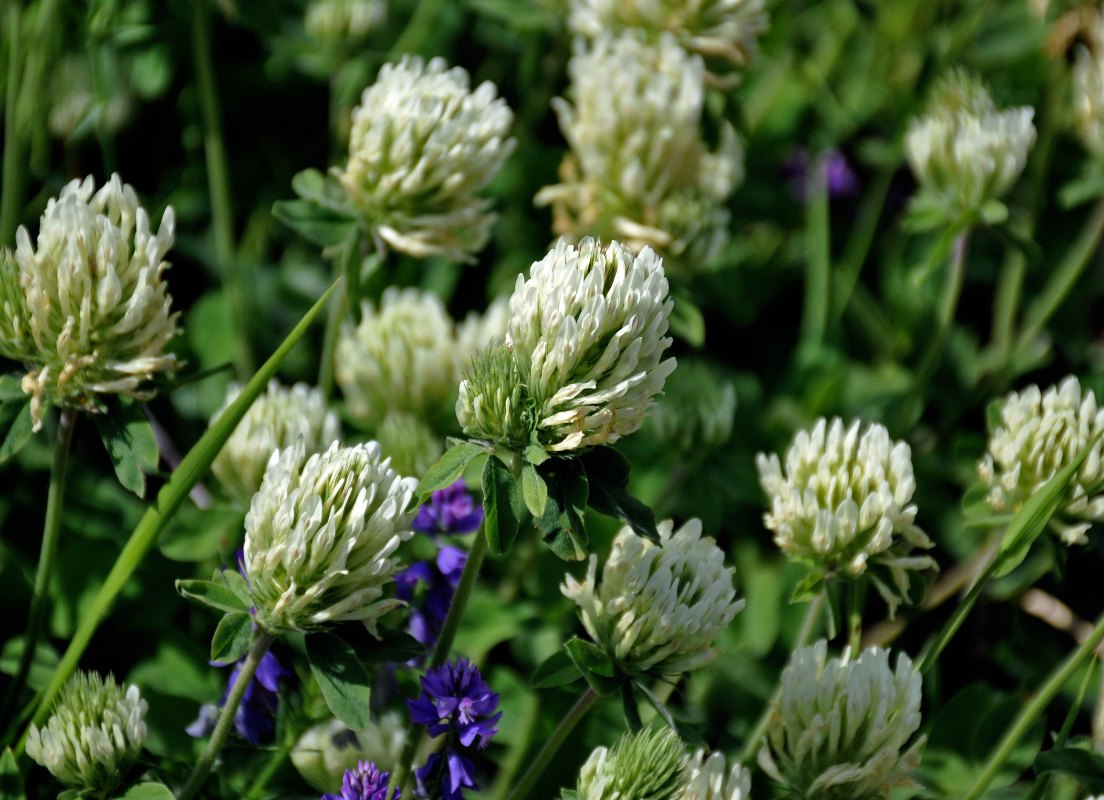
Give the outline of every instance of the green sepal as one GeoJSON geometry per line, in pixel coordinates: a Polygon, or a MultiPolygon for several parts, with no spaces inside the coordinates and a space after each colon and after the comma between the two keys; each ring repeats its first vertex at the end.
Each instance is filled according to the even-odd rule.
{"type": "Polygon", "coordinates": [[[371,679],[352,647],[336,635],[329,633],[312,633],[305,636],[306,652],[311,669],[319,685],[327,705],[334,715],[353,730],[361,730],[371,723],[369,706],[371,679]]]}
{"type": "Polygon", "coordinates": [[[486,459],[482,475],[483,506],[484,512],[484,529],[490,551],[499,555],[507,552],[517,535],[519,524],[520,508],[517,483],[511,470],[494,454],[486,459]]]}
{"type": "Polygon", "coordinates": [[[798,583],[794,590],[790,600],[791,604],[813,601],[812,600],[823,591],[824,579],[822,574],[818,572],[814,572],[809,574],[798,583]]]}
{"type": "Polygon", "coordinates": [[[551,688],[571,683],[583,677],[583,673],[569,654],[566,649],[559,649],[537,666],[530,679],[530,687],[536,689],[551,688]]]}
{"type": "Polygon", "coordinates": [[[414,493],[415,501],[419,504],[424,503],[433,492],[451,486],[461,475],[470,462],[479,455],[486,452],[483,446],[468,442],[461,442],[448,449],[425,473],[414,493]]]}
{"type": "Polygon", "coordinates": [[[653,511],[627,491],[630,466],[624,456],[612,447],[606,446],[593,449],[580,456],[589,484],[588,505],[600,513],[624,520],[636,534],[658,545],[660,541],[653,511]]]}
{"type": "Polygon", "coordinates": [[[93,419],[97,430],[113,464],[117,478],[122,486],[140,498],[144,498],[146,486],[146,475],[156,471],[160,456],[151,424],[138,403],[121,401],[111,404],[108,413],[94,415],[93,419]]]}
{"type": "Polygon", "coordinates": [[[176,580],[175,585],[177,592],[187,599],[195,601],[224,612],[248,612],[250,605],[239,597],[228,585],[215,583],[211,581],[195,580],[176,580]]]}
{"type": "Polygon", "coordinates": [[[252,616],[248,612],[234,611],[226,614],[219,622],[211,641],[210,660],[215,663],[228,664],[238,661],[247,654],[252,643],[254,630],[252,616]]]}
{"type": "Polygon", "coordinates": [[[570,658],[594,691],[601,696],[609,696],[620,690],[624,677],[620,675],[613,661],[607,653],[593,643],[574,637],[564,644],[570,658]]]}

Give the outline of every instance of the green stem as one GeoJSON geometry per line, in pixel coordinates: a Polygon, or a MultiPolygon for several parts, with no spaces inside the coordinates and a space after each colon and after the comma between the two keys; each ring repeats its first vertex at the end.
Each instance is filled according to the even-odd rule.
{"type": "Polygon", "coordinates": [[[823,158],[814,157],[811,169],[812,178],[809,182],[810,194],[806,208],[805,245],[805,258],[806,264],[804,301],[801,328],[801,345],[805,348],[814,348],[821,344],[826,330],[829,308],[829,296],[831,272],[830,251],[829,202],[827,183],[823,158]]]}
{"type": "Polygon", "coordinates": [[[227,697],[208,743],[187,783],[177,795],[177,800],[188,800],[196,794],[209,774],[234,722],[234,717],[247,688],[261,662],[262,658],[276,639],[275,635],[263,634],[257,638],[242,665],[234,684],[227,697]]]}
{"type": "Polygon", "coordinates": [[[1093,653],[1104,637],[1104,615],[1101,615],[1086,640],[1073,651],[1051,674],[1045,683],[1022,709],[996,748],[965,800],[977,800],[984,792],[1024,735],[1074,673],[1093,653]]]}
{"type": "MultiPolygon", "coordinates": [[[[780,696],[781,688],[780,683],[772,693],[756,721],[740,755],[740,761],[746,764],[755,758],[760,743],[766,732],[773,708],[780,696]]],[[[811,636],[825,600],[825,589],[811,601],[793,650],[795,651],[805,646],[811,636]]]]}
{"type": "Polygon", "coordinates": [[[639,711],[633,686],[631,680],[625,680],[622,684],[622,699],[623,709],[628,729],[633,732],[639,731],[644,727],[639,711]]]}
{"type": "MultiPolygon", "coordinates": [[[[329,398],[333,395],[335,379],[335,358],[336,348],[348,304],[348,291],[344,282],[330,307],[327,316],[319,367],[318,386],[324,397],[329,398]]],[[[341,257],[337,256],[334,261],[333,268],[333,276],[336,281],[342,274],[341,257]]]]}
{"type": "Polygon", "coordinates": [[[855,225],[845,247],[844,254],[835,271],[832,298],[832,322],[838,322],[847,308],[873,241],[895,169],[883,168],[872,183],[859,208],[855,225]]]}
{"type": "Polygon", "coordinates": [[[7,245],[13,241],[21,205],[22,171],[19,125],[17,115],[20,76],[21,10],[22,3],[17,1],[8,5],[8,65],[6,83],[4,117],[4,140],[2,162],[2,180],[0,184],[0,245],[7,245]]]}
{"type": "Polygon", "coordinates": [[[922,675],[927,675],[950,640],[959,629],[983,590],[988,581],[995,571],[998,564],[997,555],[999,548],[993,550],[989,562],[971,586],[963,600],[956,606],[952,614],[933,640],[930,646],[926,648],[919,661],[917,668],[922,675]]]}
{"type": "Polygon", "coordinates": [[[865,604],[866,586],[865,582],[858,580],[851,582],[848,612],[848,643],[853,657],[857,657],[862,648],[862,634],[863,630],[862,621],[863,612],[865,604]]]}
{"type": "Polygon", "coordinates": [[[256,777],[245,795],[244,800],[256,800],[261,797],[268,782],[294,749],[296,740],[293,735],[277,749],[272,752],[269,758],[256,777]]]}
{"type": "Polygon", "coordinates": [[[247,315],[235,251],[233,214],[227,160],[221,128],[221,116],[212,51],[207,0],[196,0],[194,7],[193,43],[197,83],[204,134],[204,146],[216,257],[222,273],[227,302],[235,336],[234,359],[237,377],[243,380],[254,372],[255,367],[248,334],[247,315]]]}
{"type": "MultiPolygon", "coordinates": [[[[185,456],[139,521],[89,606],[83,612],[80,622],[47,685],[39,694],[34,704],[33,722],[40,725],[48,714],[53,699],[75,669],[84,651],[107,611],[168,522],[192,489],[207,473],[213,460],[253,402],[263,391],[285,358],[319,314],[335,288],[335,283],[309,310],[272,355],[260,368],[234,401],[185,456]]],[[[16,749],[17,756],[25,747],[27,733],[25,729],[16,749]]]]}
{"type": "MultiPolygon", "coordinates": [[[[487,543],[482,524],[474,539],[434,649],[427,663],[427,670],[440,666],[447,659],[487,550],[487,543]]],[[[414,757],[422,738],[422,728],[411,722],[407,729],[407,736],[399,759],[392,773],[390,784],[393,788],[402,790],[405,796],[414,757]]]]}
{"type": "Polygon", "coordinates": [[[35,652],[47,605],[49,590],[60,534],[68,458],[76,420],[75,410],[64,407],[60,412],[53,457],[40,553],[32,594],[23,649],[16,674],[5,696],[0,713],[0,719],[8,719],[13,705],[24,686],[35,652]]]}
{"type": "Polygon", "coordinates": [[[393,58],[408,53],[415,53],[419,51],[429,33],[435,29],[435,20],[445,6],[445,0],[421,0],[417,6],[406,26],[396,40],[390,51],[389,57],[393,58]]]}
{"type": "MultiPolygon", "coordinates": [[[[1095,662],[1091,662],[1074,701],[1071,705],[1061,728],[1055,737],[1052,747],[1056,749],[1065,746],[1081,708],[1094,674],[1095,662]]],[[[1046,773],[1037,780],[1027,800],[1042,800],[1054,773],[1046,773]]]]}
{"type": "Polygon", "coordinates": [[[543,773],[563,742],[599,697],[590,686],[566,714],[515,787],[507,797],[507,800],[522,800],[526,797],[543,773]]]}

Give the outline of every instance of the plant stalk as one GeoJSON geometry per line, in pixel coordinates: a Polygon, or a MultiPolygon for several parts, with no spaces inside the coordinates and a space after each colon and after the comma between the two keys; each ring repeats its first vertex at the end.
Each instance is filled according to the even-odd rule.
{"type": "Polygon", "coordinates": [[[524,800],[543,773],[563,742],[600,696],[589,685],[583,694],[566,714],[517,784],[507,797],[507,800],[524,800]]]}
{"type": "MultiPolygon", "coordinates": [[[[1095,663],[1090,663],[1075,699],[1069,710],[1061,728],[1054,738],[1052,748],[1057,749],[1065,746],[1095,673],[1095,663]]],[[[1054,773],[1047,773],[1037,779],[1027,800],[1042,800],[1054,773]]]]}
{"type": "Polygon", "coordinates": [[[5,95],[4,120],[4,139],[2,161],[2,179],[0,183],[0,244],[8,244],[13,241],[21,205],[22,175],[23,166],[20,151],[21,140],[17,115],[21,62],[20,55],[21,47],[22,3],[17,1],[8,4],[8,59],[5,95]]]}
{"type": "Polygon", "coordinates": [[[806,210],[805,231],[805,256],[806,266],[804,299],[800,341],[803,348],[814,348],[822,344],[827,324],[830,302],[831,257],[830,250],[829,201],[826,171],[826,166],[822,157],[816,156],[811,166],[812,179],[808,184],[809,194],[806,210]]]}
{"type": "Polygon", "coordinates": [[[955,608],[951,615],[921,656],[917,668],[921,675],[927,675],[948,643],[961,626],[990,578],[994,573],[998,564],[997,556],[1000,551],[999,546],[991,551],[990,558],[983,571],[979,574],[962,600],[955,608]]]}

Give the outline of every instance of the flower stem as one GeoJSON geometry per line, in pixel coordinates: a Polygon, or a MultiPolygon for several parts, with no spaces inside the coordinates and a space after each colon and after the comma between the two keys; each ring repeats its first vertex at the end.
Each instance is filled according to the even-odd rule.
{"type": "Polygon", "coordinates": [[[857,580],[852,582],[848,610],[848,642],[853,658],[860,653],[862,644],[862,618],[865,602],[865,593],[866,585],[863,581],[857,580]]]}
{"type": "Polygon", "coordinates": [[[407,53],[415,53],[419,51],[426,37],[435,27],[435,20],[445,5],[444,0],[420,0],[407,24],[395,41],[390,51],[389,58],[394,58],[407,53]]]}
{"type": "Polygon", "coordinates": [[[996,748],[965,800],[977,800],[985,791],[1023,736],[1073,674],[1087,659],[1091,658],[1096,648],[1104,638],[1104,615],[1101,615],[1087,638],[1051,674],[1045,683],[1022,709],[996,748]]]}
{"type": "Polygon", "coordinates": [[[974,581],[964,598],[955,608],[951,615],[921,656],[917,668],[921,675],[927,675],[948,643],[961,626],[990,578],[997,568],[999,547],[992,550],[989,562],[974,581]]]}
{"type": "MultiPolygon", "coordinates": [[[[740,762],[749,763],[755,757],[758,747],[766,732],[773,707],[780,695],[782,685],[778,684],[760,714],[740,754],[740,762]]],[[[826,590],[820,593],[811,601],[793,650],[795,651],[805,646],[811,636],[825,599],[826,590]]]]}
{"type": "MultiPolygon", "coordinates": [[[[326,399],[332,397],[334,386],[335,360],[335,353],[342,323],[348,303],[348,295],[346,287],[343,282],[331,304],[325,325],[318,380],[318,386],[326,399]]],[[[333,274],[335,281],[341,274],[340,263],[335,259],[333,274]]]]}
{"type": "MultiPolygon", "coordinates": [[[[1094,675],[1095,662],[1091,662],[1087,670],[1076,697],[1069,710],[1061,728],[1054,738],[1052,749],[1065,747],[1094,675]]],[[[1027,800],[1042,800],[1054,773],[1046,773],[1037,779],[1027,800]]]]}
{"type": "Polygon", "coordinates": [[[23,649],[16,674],[5,695],[0,714],[0,719],[8,719],[13,705],[25,684],[35,652],[47,604],[50,582],[56,557],[60,531],[68,458],[76,419],[75,410],[64,407],[60,412],[49,485],[40,554],[33,589],[23,649]]]}
{"type": "Polygon", "coordinates": [[[526,797],[543,773],[563,742],[599,697],[589,685],[586,690],[563,718],[518,783],[507,797],[507,800],[522,800],[526,797]]]}
{"type": "Polygon", "coordinates": [[[294,748],[296,740],[293,736],[288,738],[279,748],[273,751],[265,764],[257,775],[249,789],[244,796],[244,800],[256,800],[261,797],[268,782],[272,776],[288,757],[294,748]]]}
{"type": "Polygon", "coordinates": [[[825,160],[819,156],[814,158],[811,170],[812,176],[806,214],[805,239],[805,258],[806,264],[804,301],[801,328],[801,345],[807,348],[814,348],[820,345],[824,337],[828,318],[831,269],[829,211],[829,202],[825,160]]]}
{"type": "Polygon", "coordinates": [[[236,712],[248,686],[261,662],[262,658],[277,638],[272,634],[260,634],[242,664],[241,669],[226,699],[208,743],[187,783],[177,795],[177,800],[190,800],[198,791],[209,774],[233,724],[236,712]]]}
{"type": "Polygon", "coordinates": [[[13,2],[8,5],[8,58],[4,114],[4,140],[2,162],[3,179],[0,183],[0,242],[7,243],[14,239],[21,204],[22,170],[20,147],[21,140],[17,115],[21,60],[20,55],[22,38],[21,31],[21,2],[13,2]]]}

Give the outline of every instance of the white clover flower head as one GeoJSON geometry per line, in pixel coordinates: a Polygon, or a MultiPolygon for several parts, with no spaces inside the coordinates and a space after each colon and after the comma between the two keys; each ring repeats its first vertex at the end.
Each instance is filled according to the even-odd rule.
{"type": "Polygon", "coordinates": [[[924,116],[912,119],[905,137],[906,156],[923,193],[934,203],[962,216],[979,211],[988,201],[997,200],[1007,193],[1022,171],[1036,138],[1033,120],[1034,109],[1028,106],[998,110],[984,86],[977,78],[962,70],[954,70],[935,86],[930,110],[924,116]]]}
{"type": "MultiPolygon", "coordinates": [[[[1036,384],[1008,395],[999,409],[1000,423],[991,431],[986,455],[978,463],[979,476],[989,487],[987,498],[991,507],[997,512],[1015,512],[1056,473],[1087,447],[1092,437],[1104,428],[1104,409],[1099,409],[1092,390],[1083,391],[1076,376],[1067,376],[1062,382],[1043,391],[1036,384]]],[[[1087,543],[1086,533],[1094,521],[1104,520],[1104,470],[1101,465],[1104,443],[1098,440],[1074,477],[1051,525],[1067,545],[1087,543]]]]}
{"type": "Polygon", "coordinates": [[[148,707],[136,686],[118,686],[110,674],[105,680],[95,673],[77,672],[62,690],[44,727],[30,726],[25,751],[35,762],[45,767],[61,782],[69,786],[105,794],[118,787],[126,770],[139,756],[147,731],[145,717],[148,707]]]}
{"type": "Polygon", "coordinates": [[[589,235],[622,241],[637,252],[648,246],[687,269],[713,258],[724,240],[729,217],[724,202],[743,178],[743,151],[733,128],[725,123],[720,129],[718,149],[710,153],[702,139],[701,123],[704,95],[702,59],[686,53],[669,33],[649,43],[632,31],[616,36],[605,34],[591,42],[577,40],[569,68],[572,102],[559,98],[552,100],[562,131],[572,150],[560,168],[560,183],[542,188],[535,198],[537,205],[552,204],[554,233],[576,239],[589,235]]]}
{"type": "Polygon", "coordinates": [[[733,763],[726,773],[726,760],[723,754],[719,752],[708,753],[702,749],[698,749],[688,763],[688,782],[686,788],[673,800],[749,800],[751,789],[751,773],[738,762],[733,763]]]}
{"type": "Polygon", "coordinates": [[[362,304],[359,325],[345,324],[336,347],[335,379],[345,398],[350,414],[369,428],[378,427],[390,411],[399,411],[419,417],[431,423],[447,418],[447,411],[454,403],[462,364],[455,326],[438,295],[419,289],[390,287],[383,293],[378,310],[370,301],[362,304]]]}
{"type": "Polygon", "coordinates": [[[145,400],[154,394],[148,383],[160,372],[172,372],[178,365],[174,355],[163,353],[165,345],[179,332],[176,313],[170,311],[170,297],[161,275],[168,266],[164,258],[173,241],[175,220],[172,208],[166,208],[156,235],[150,231],[150,221],[133,188],[115,175],[96,192],[93,178],[71,181],[56,198],[49,199],[34,245],[26,228],[18,228],[14,255],[0,248],[0,354],[26,364],[22,390],[32,396],[31,409],[35,431],[41,428],[44,403],[53,403],[93,411],[103,410],[102,396],[114,394],[145,400]]]}
{"type": "Polygon", "coordinates": [[[508,134],[514,116],[491,82],[485,82],[471,92],[468,73],[461,67],[448,68],[444,60],[405,56],[398,64],[384,64],[375,83],[366,89],[353,113],[347,166],[331,170],[376,237],[397,250],[419,258],[435,255],[467,261],[487,243],[495,217],[490,211],[490,202],[475,195],[491,181],[516,144],[508,134]]]}
{"type": "Polygon", "coordinates": [[[760,481],[771,507],[764,515],[764,525],[773,532],[775,543],[786,553],[830,573],[840,570],[850,576],[868,575],[893,612],[908,592],[908,572],[936,566],[931,557],[908,555],[913,547],[930,548],[933,544],[915,522],[917,507],[910,502],[915,488],[910,446],[904,442],[892,442],[884,425],[870,422],[860,434],[861,421],[856,420],[846,427],[841,419],[818,419],[811,430],[798,431],[786,453],[784,465],[775,454],[758,454],[756,460],[760,481]],[[868,573],[868,567],[880,568],[868,573]]]}
{"type": "Polygon", "coordinates": [[[1096,21],[1094,40],[1091,47],[1081,46],[1077,48],[1071,76],[1073,107],[1077,130],[1086,148],[1097,158],[1104,157],[1104,16],[1096,21]]]}
{"type": "Polygon", "coordinates": [[[736,407],[736,393],[734,385],[701,360],[683,360],[677,370],[666,383],[663,397],[659,400],[651,417],[653,430],[661,443],[679,453],[689,454],[722,446],[731,437],[736,407]]]}
{"type": "Polygon", "coordinates": [[[273,455],[245,519],[244,569],[255,611],[256,625],[272,635],[293,631],[312,631],[330,623],[359,620],[374,634],[378,617],[402,603],[382,596],[385,586],[392,581],[399,562],[393,556],[400,543],[410,538],[413,512],[407,511],[417,480],[397,476],[375,441],[346,448],[334,443],[325,453],[307,455],[302,441],[273,455]]]}
{"type": "Polygon", "coordinates": [[[734,83],[736,69],[744,67],[756,53],[758,37],[769,27],[763,0],[571,0],[567,26],[572,33],[590,38],[598,38],[607,32],[630,28],[641,32],[654,40],[667,33],[677,38],[682,47],[720,65],[716,79],[721,85],[734,83]]]}
{"type": "Polygon", "coordinates": [[[619,241],[603,245],[587,237],[576,246],[561,239],[542,260],[533,264],[529,280],[519,276],[510,304],[510,318],[505,345],[514,355],[525,377],[526,390],[536,412],[535,427],[539,443],[551,452],[563,452],[612,442],[638,429],[677,362],[662,355],[672,340],[666,336],[673,300],[669,298],[662,260],[648,247],[636,255],[619,241]]]}
{"type": "Polygon", "coordinates": [[[304,26],[307,33],[315,38],[327,40],[359,40],[380,26],[386,18],[387,6],[384,0],[313,0],[306,8],[304,19],[304,26]]]}
{"type": "MultiPolygon", "coordinates": [[[[273,379],[268,385],[266,393],[257,398],[250,407],[212,463],[211,469],[233,500],[248,509],[254,493],[259,489],[266,468],[274,451],[293,446],[301,437],[307,453],[322,452],[340,437],[340,422],[336,413],[329,409],[321,391],[301,382],[289,388],[273,379]]],[[[241,392],[241,385],[231,383],[224,402],[211,418],[210,425],[214,424],[241,392]]]]}
{"type": "Polygon", "coordinates": [[[595,749],[581,768],[576,789],[562,793],[565,799],[576,800],[670,800],[680,797],[686,786],[688,774],[687,759],[682,741],[668,726],[625,733],[613,748],[600,747],[595,749]]]}
{"type": "Polygon", "coordinates": [[[911,784],[906,772],[916,766],[925,736],[907,744],[920,725],[921,677],[906,654],[900,652],[892,668],[888,651],[870,647],[853,659],[848,649],[840,658],[827,659],[827,641],[822,640],[796,651],[782,674],[780,692],[773,705],[764,745],[758,755],[759,764],[769,776],[785,786],[796,797],[814,797],[829,800],[870,800],[883,797],[891,787],[911,784]]]}
{"type": "Polygon", "coordinates": [[[586,577],[581,583],[568,573],[560,590],[577,604],[582,623],[593,640],[608,653],[624,674],[677,675],[697,668],[713,660],[718,653],[712,642],[744,606],[744,600],[735,600],[734,569],[724,565],[724,554],[711,537],[702,537],[701,520],[691,519],[675,532],[670,519],[657,524],[661,545],[656,545],[636,534],[626,525],[615,538],[598,582],[596,555],[590,555],[586,577]]]}
{"type": "Polygon", "coordinates": [[[399,760],[406,733],[404,719],[396,712],[386,712],[362,730],[353,731],[338,720],[332,719],[309,728],[298,739],[290,755],[290,759],[298,772],[310,786],[320,792],[326,792],[341,784],[346,770],[355,768],[362,760],[375,763],[381,771],[389,771],[399,760]]]}

